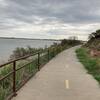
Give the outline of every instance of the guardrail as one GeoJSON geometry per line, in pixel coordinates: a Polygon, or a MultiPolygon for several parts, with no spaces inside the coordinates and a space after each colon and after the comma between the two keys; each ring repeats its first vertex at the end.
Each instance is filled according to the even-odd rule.
{"type": "Polygon", "coordinates": [[[12,97],[17,95],[17,93],[16,93],[29,79],[33,76],[34,76],[37,71],[40,71],[41,67],[45,64],[51,59],[63,50],[61,46],[60,47],[56,47],[54,48],[48,49],[42,52],[38,52],[33,54],[22,57],[18,59],[16,59],[14,60],[1,65],[0,66],[0,100],[4,100],[8,99],[7,100],[12,98],[12,97]]]}

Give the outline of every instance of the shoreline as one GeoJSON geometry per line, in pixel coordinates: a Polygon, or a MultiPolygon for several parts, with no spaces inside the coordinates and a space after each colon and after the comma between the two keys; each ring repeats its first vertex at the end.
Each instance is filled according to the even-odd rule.
{"type": "Polygon", "coordinates": [[[32,47],[33,48],[43,48],[48,47],[54,44],[55,43],[60,43],[60,41],[55,41],[51,40],[53,41],[43,40],[39,40],[31,39],[33,40],[29,39],[23,39],[19,38],[21,39],[17,38],[1,38],[0,36],[0,64],[1,64],[8,61],[10,56],[14,50],[18,47],[21,48],[21,47],[26,48],[28,46],[32,47]]]}
{"type": "Polygon", "coordinates": [[[23,38],[11,37],[0,37],[0,39],[15,39],[28,40],[41,40],[45,41],[43,40],[50,41],[62,41],[59,39],[44,39],[32,38],[23,38]]]}

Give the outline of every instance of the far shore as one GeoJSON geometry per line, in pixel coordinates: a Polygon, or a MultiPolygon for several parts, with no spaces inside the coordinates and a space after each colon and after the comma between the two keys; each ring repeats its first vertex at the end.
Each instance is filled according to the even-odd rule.
{"type": "Polygon", "coordinates": [[[22,38],[10,37],[0,37],[0,39],[17,39],[30,40],[41,40],[54,41],[62,41],[59,39],[44,39],[32,38],[22,38]]]}

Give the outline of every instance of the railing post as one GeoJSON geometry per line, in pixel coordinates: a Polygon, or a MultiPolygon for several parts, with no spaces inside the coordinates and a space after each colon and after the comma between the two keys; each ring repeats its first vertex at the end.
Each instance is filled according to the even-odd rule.
{"type": "Polygon", "coordinates": [[[61,53],[62,51],[62,45],[60,49],[61,49],[61,53]]]}
{"type": "Polygon", "coordinates": [[[56,47],[56,56],[58,53],[58,47],[56,47]]]}
{"type": "Polygon", "coordinates": [[[40,71],[40,53],[38,51],[38,71],[40,71]]]}
{"type": "Polygon", "coordinates": [[[48,50],[48,62],[49,60],[49,48],[48,50]]]}
{"type": "Polygon", "coordinates": [[[55,57],[57,52],[56,50],[56,46],[55,48],[55,57]]]}
{"type": "Polygon", "coordinates": [[[16,61],[14,61],[13,64],[13,95],[16,96],[17,95],[16,92],[16,61]]]}
{"type": "Polygon", "coordinates": [[[53,58],[55,55],[55,48],[53,48],[53,58]]]}

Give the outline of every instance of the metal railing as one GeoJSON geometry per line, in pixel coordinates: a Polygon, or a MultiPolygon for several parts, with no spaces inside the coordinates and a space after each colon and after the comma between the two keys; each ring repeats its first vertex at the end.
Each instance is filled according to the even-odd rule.
{"type": "Polygon", "coordinates": [[[46,51],[39,52],[29,55],[14,60],[1,65],[0,66],[0,100],[12,99],[10,98],[17,95],[17,93],[16,93],[29,79],[33,76],[34,76],[37,71],[40,71],[41,67],[45,64],[51,59],[63,50],[61,46],[59,47],[57,47],[45,50],[46,51]]]}

